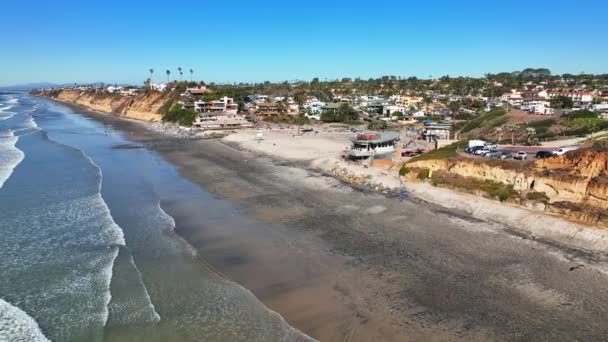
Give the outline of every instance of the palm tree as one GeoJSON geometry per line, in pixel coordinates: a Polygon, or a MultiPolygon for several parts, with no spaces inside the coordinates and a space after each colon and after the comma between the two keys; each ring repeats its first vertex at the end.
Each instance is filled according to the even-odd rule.
{"type": "Polygon", "coordinates": [[[180,67],[177,68],[179,75],[180,73],[180,81],[182,81],[182,74],[183,76],[182,68],[180,67]]]}
{"type": "Polygon", "coordinates": [[[167,83],[171,82],[169,80],[171,72],[168,68],[166,71],[167,79],[167,83]]]}
{"type": "Polygon", "coordinates": [[[154,73],[154,69],[150,68],[152,69],[149,69],[150,75],[151,75],[150,78],[151,81],[154,73]]]}
{"type": "Polygon", "coordinates": [[[193,73],[194,73],[193,69],[191,69],[189,70],[191,77],[191,83],[192,81],[193,73]]]}

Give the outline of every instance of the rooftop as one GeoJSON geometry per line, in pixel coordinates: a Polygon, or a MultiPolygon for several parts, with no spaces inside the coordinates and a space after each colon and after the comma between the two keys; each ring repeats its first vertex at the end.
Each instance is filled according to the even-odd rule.
{"type": "Polygon", "coordinates": [[[399,139],[400,135],[398,132],[387,131],[389,132],[366,132],[358,134],[353,140],[355,143],[359,143],[363,144],[368,143],[379,143],[386,142],[399,139]]]}

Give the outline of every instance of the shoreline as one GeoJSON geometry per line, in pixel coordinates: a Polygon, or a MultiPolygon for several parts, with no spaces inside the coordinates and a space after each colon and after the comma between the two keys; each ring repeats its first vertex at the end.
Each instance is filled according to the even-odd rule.
{"type": "MultiPolygon", "coordinates": [[[[355,340],[411,340],[430,339],[484,340],[497,338],[497,322],[485,320],[482,315],[468,313],[463,319],[456,300],[443,298],[441,287],[434,287],[445,282],[469,295],[489,291],[474,284],[455,283],[433,274],[444,267],[442,263],[436,263],[434,254],[443,252],[421,249],[420,245],[432,246],[444,239],[451,242],[453,238],[444,235],[444,231],[455,229],[479,242],[480,246],[491,245],[491,237],[500,234],[501,240],[513,253],[521,248],[532,254],[538,249],[551,253],[562,248],[549,246],[531,239],[516,240],[515,235],[492,227],[454,206],[439,210],[440,206],[431,199],[430,204],[421,203],[425,198],[409,200],[404,203],[363,187],[358,192],[326,171],[331,162],[312,164],[308,161],[296,160],[279,163],[271,156],[249,151],[241,145],[215,140],[186,140],[147,130],[146,123],[110,114],[89,111],[83,114],[107,123],[124,132],[127,139],[147,145],[179,169],[181,175],[220,197],[233,201],[244,207],[248,215],[269,225],[259,232],[262,236],[229,236],[256,247],[245,238],[259,239],[260,244],[271,241],[266,251],[251,250],[248,263],[242,264],[223,261],[222,255],[234,256],[233,244],[208,251],[209,243],[201,229],[176,229],[179,235],[195,247],[210,264],[251,291],[267,306],[280,314],[294,327],[313,337],[328,340],[351,338],[355,340]],[[417,231],[421,226],[429,225],[429,232],[417,231]],[[437,300],[425,297],[432,294],[439,296],[437,300]],[[407,217],[406,230],[400,222],[407,217]],[[411,242],[407,241],[412,233],[416,238],[411,242]],[[476,329],[464,328],[472,323],[476,329]],[[433,215],[430,223],[425,215],[433,215]],[[427,255],[422,260],[417,254],[427,255]]],[[[466,241],[464,250],[457,249],[452,252],[459,255],[476,245],[466,241]]],[[[500,307],[487,303],[489,312],[502,311],[500,307]]],[[[460,264],[450,266],[444,273],[464,267],[460,264]]],[[[81,112],[81,106],[58,101],[81,112]]],[[[526,326],[529,336],[533,336],[532,326],[526,326]]],[[[435,189],[445,196],[446,189],[435,189]]],[[[566,262],[578,261],[578,255],[566,262]]]]}

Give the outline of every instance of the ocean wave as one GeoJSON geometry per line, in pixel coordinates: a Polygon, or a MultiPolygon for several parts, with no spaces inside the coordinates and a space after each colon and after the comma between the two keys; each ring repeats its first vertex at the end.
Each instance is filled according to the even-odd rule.
{"type": "Polygon", "coordinates": [[[19,163],[24,159],[25,155],[21,150],[16,147],[16,144],[19,138],[15,136],[12,130],[10,130],[1,135],[0,136],[0,159],[2,162],[0,165],[0,189],[1,189],[19,163]]]}
{"type": "MultiPolygon", "coordinates": [[[[82,154],[96,169],[99,177],[98,186],[98,199],[102,204],[106,216],[111,222],[110,226],[117,239],[116,243],[125,246],[126,244],[123,230],[117,224],[112,216],[109,208],[101,195],[103,179],[103,174],[100,167],[82,150],[78,149],[82,154]]],[[[107,274],[106,281],[107,291],[105,297],[104,326],[106,326],[109,318],[109,310],[108,306],[112,298],[110,288],[111,281],[113,277],[113,270],[114,264],[118,255],[118,248],[115,253],[110,264],[106,267],[105,272],[107,274]]]]}
{"type": "MultiPolygon", "coordinates": [[[[47,134],[47,138],[54,143],[58,144],[77,151],[96,171],[98,180],[97,185],[97,191],[95,196],[96,208],[96,212],[103,213],[108,223],[104,234],[113,235],[113,245],[122,247],[126,246],[123,230],[115,221],[107,204],[103,198],[102,191],[104,176],[101,167],[88,155],[81,148],[63,143],[61,140],[51,139],[47,134]]],[[[123,316],[128,320],[135,318],[139,320],[132,322],[128,322],[135,324],[147,322],[147,323],[160,321],[160,316],[156,311],[149,294],[143,282],[142,276],[139,270],[135,264],[131,255],[129,262],[132,266],[141,285],[143,295],[141,305],[136,312],[129,312],[123,316]]],[[[104,287],[108,290],[103,296],[105,304],[105,309],[103,313],[103,317],[104,327],[108,324],[110,310],[109,306],[112,301],[112,294],[110,290],[110,285],[114,276],[113,273],[119,252],[117,247],[116,252],[112,255],[111,262],[103,266],[104,282],[104,287]]],[[[29,127],[38,127],[34,119],[30,116],[28,117],[29,127]]],[[[125,308],[118,308],[123,314],[125,308]]],[[[112,309],[117,309],[114,305],[112,309]]]]}
{"type": "Polygon", "coordinates": [[[25,312],[20,309],[1,299],[0,300],[0,341],[31,342],[38,342],[49,341],[44,335],[40,329],[37,322],[25,312]]]}
{"type": "Polygon", "coordinates": [[[15,115],[16,113],[8,111],[14,107],[15,106],[8,105],[10,106],[6,106],[0,107],[0,120],[5,120],[9,119],[15,115]]]}

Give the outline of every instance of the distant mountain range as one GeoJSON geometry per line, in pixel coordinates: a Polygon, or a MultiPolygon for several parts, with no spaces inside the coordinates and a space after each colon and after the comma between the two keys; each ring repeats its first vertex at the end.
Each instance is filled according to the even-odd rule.
{"type": "MultiPolygon", "coordinates": [[[[39,82],[35,83],[30,83],[17,85],[5,86],[0,86],[0,91],[30,91],[34,89],[47,88],[52,88],[68,86],[74,86],[74,83],[68,83],[60,84],[48,82],[39,82]]],[[[85,84],[92,84],[97,86],[103,84],[107,85],[111,85],[111,83],[94,82],[85,84]]],[[[128,84],[117,84],[121,86],[125,86],[128,84]]]]}
{"type": "Polygon", "coordinates": [[[30,91],[34,89],[41,88],[48,88],[61,86],[61,85],[53,83],[47,82],[41,82],[37,83],[31,83],[18,85],[4,86],[0,86],[0,91],[30,91]]]}

